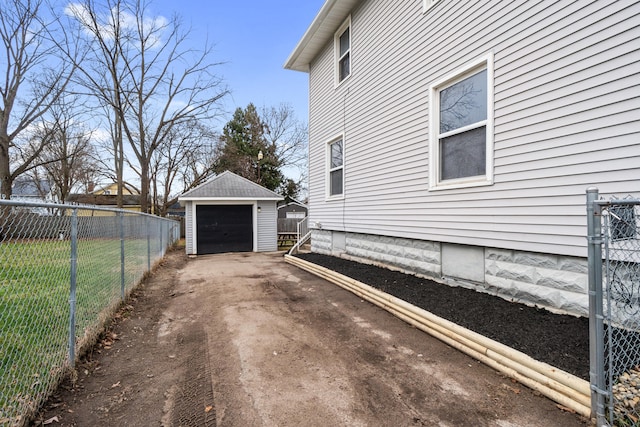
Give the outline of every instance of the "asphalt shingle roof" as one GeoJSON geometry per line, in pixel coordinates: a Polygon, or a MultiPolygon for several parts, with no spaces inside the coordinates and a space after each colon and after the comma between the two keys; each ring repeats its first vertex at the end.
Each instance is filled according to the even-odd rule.
{"type": "Polygon", "coordinates": [[[13,183],[12,194],[16,196],[43,196],[51,190],[51,187],[48,181],[44,180],[40,180],[39,188],[33,179],[27,178],[17,178],[13,183]]]}
{"type": "Polygon", "coordinates": [[[267,199],[284,199],[280,195],[249,180],[229,171],[226,171],[195,188],[181,195],[179,199],[207,198],[218,199],[237,199],[237,198],[262,200],[267,199]]]}

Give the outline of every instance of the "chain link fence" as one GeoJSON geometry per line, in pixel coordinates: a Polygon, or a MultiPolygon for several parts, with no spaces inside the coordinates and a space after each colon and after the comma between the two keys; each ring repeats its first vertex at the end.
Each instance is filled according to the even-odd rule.
{"type": "Polygon", "coordinates": [[[107,208],[0,200],[0,426],[23,426],[57,386],[62,378],[73,369],[76,358],[95,343],[104,325],[131,290],[164,254],[167,248],[180,238],[179,222],[134,212],[107,208]]]}
{"type": "Polygon", "coordinates": [[[591,365],[592,411],[596,417],[598,426],[640,426],[640,420],[640,199],[626,198],[622,199],[598,200],[597,190],[591,188],[588,192],[590,289],[591,351],[591,365]]]}

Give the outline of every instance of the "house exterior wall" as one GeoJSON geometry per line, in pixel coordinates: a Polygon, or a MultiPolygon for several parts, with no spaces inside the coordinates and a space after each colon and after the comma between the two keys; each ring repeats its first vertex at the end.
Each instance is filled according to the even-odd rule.
{"type": "Polygon", "coordinates": [[[278,215],[275,201],[258,201],[258,205],[260,208],[260,212],[257,212],[257,217],[258,245],[257,250],[258,252],[269,251],[277,251],[277,215],[278,215]]]}
{"type": "Polygon", "coordinates": [[[509,1],[480,2],[469,8],[466,2],[441,1],[424,14],[421,1],[364,1],[352,14],[352,76],[335,88],[333,40],[310,65],[310,221],[328,229],[586,257],[585,188],[596,184],[602,194],[637,194],[640,174],[640,123],[637,119],[640,99],[637,83],[640,4],[631,0],[582,3],[509,1]],[[434,191],[429,191],[429,85],[489,52],[494,52],[494,67],[494,173],[492,186],[434,191]],[[326,144],[338,135],[345,135],[345,198],[340,200],[325,201],[326,144]]]}
{"type": "Polygon", "coordinates": [[[544,265],[560,257],[578,261],[587,256],[586,241],[585,189],[596,185],[602,195],[640,195],[640,89],[637,74],[640,64],[640,3],[631,0],[586,2],[531,2],[523,0],[468,3],[441,0],[425,13],[421,0],[364,0],[351,14],[351,76],[336,88],[334,77],[334,48],[332,39],[310,64],[309,89],[310,226],[314,229],[312,250],[335,252],[332,233],[346,232],[345,255],[356,253],[373,257],[377,249],[356,247],[367,239],[377,239],[387,257],[415,242],[429,242],[435,246],[417,261],[414,254],[401,257],[404,268],[413,263],[416,272],[442,278],[441,244],[467,245],[484,249],[485,282],[478,287],[531,302],[547,301],[572,312],[581,312],[586,300],[586,275],[567,278],[568,296],[516,273],[505,273],[532,266],[499,258],[496,254],[506,251],[521,261],[524,254],[538,254],[544,265]],[[493,68],[493,153],[492,184],[485,186],[435,190],[429,188],[430,85],[469,66],[474,60],[490,55],[493,68]],[[344,138],[344,197],[326,200],[327,144],[338,137],[344,138]]]}

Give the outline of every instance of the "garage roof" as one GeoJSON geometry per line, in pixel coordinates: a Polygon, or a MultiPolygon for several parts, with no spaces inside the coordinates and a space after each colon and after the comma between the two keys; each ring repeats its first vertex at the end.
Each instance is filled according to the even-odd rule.
{"type": "Polygon", "coordinates": [[[193,189],[183,194],[179,198],[179,202],[198,200],[280,200],[284,198],[278,194],[247,179],[229,171],[226,171],[213,178],[193,189]]]}
{"type": "Polygon", "coordinates": [[[308,72],[310,63],[334,36],[334,34],[360,0],[326,0],[321,9],[285,63],[284,68],[299,71],[308,72]]]}

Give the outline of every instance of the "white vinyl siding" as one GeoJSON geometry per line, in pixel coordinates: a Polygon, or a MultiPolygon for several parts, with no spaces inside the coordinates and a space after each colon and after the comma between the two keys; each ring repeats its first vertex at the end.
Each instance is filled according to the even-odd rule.
{"type": "Polygon", "coordinates": [[[631,0],[587,2],[565,2],[510,0],[472,3],[440,1],[424,15],[421,2],[402,0],[391,2],[364,1],[352,12],[351,19],[359,34],[350,47],[358,53],[358,71],[336,89],[334,82],[335,59],[332,39],[310,65],[310,225],[320,223],[323,229],[392,236],[500,248],[578,256],[586,256],[585,189],[597,185],[601,193],[640,196],[640,88],[640,3],[631,0]],[[465,67],[484,52],[494,52],[494,115],[493,186],[430,190],[429,86],[465,67]],[[343,201],[325,201],[326,143],[341,132],[349,142],[343,201]]]}
{"type": "Polygon", "coordinates": [[[306,213],[304,212],[286,212],[286,219],[303,219],[306,217],[306,213]]]}
{"type": "Polygon", "coordinates": [[[258,201],[256,205],[260,207],[260,212],[257,212],[257,252],[270,251],[277,251],[277,216],[276,201],[258,201]]]}
{"type": "Polygon", "coordinates": [[[186,246],[185,250],[188,255],[195,254],[196,250],[194,246],[194,239],[193,214],[193,202],[189,202],[185,204],[185,236],[186,246]]]}
{"type": "Polygon", "coordinates": [[[423,0],[423,10],[425,13],[439,1],[440,0],[423,0]]]}

